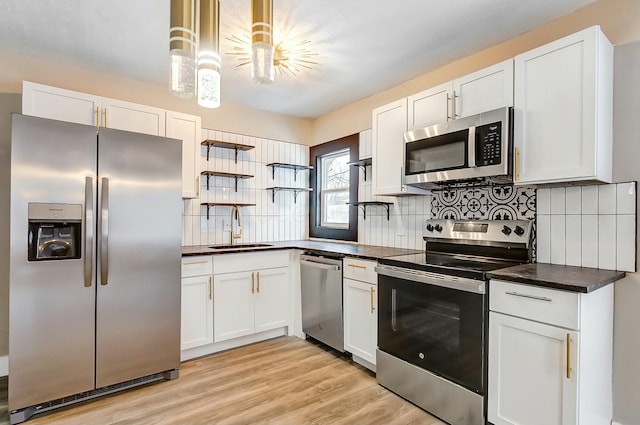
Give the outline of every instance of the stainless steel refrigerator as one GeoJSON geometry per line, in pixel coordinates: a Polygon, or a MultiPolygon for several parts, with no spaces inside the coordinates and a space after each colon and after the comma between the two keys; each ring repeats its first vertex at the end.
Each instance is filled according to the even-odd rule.
{"type": "Polygon", "coordinates": [[[21,422],[36,412],[140,383],[146,379],[176,378],[179,365],[181,226],[181,141],[110,129],[101,129],[97,135],[94,127],[15,114],[12,119],[11,176],[9,389],[9,409],[12,423],[21,422]]]}

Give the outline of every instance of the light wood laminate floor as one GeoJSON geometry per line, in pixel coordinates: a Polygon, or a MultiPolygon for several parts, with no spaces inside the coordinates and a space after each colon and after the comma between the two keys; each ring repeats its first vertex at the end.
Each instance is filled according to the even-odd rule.
{"type": "MultiPolygon", "coordinates": [[[[424,411],[378,385],[373,374],[347,358],[314,343],[293,337],[282,337],[182,363],[178,380],[154,384],[34,417],[24,425],[100,425],[104,424],[133,425],[158,425],[165,424],[198,425],[202,424],[231,425],[268,424],[272,425],[325,424],[365,425],[369,424],[446,425],[424,411]]],[[[5,405],[5,410],[0,412],[0,423],[6,420],[6,390],[0,408],[5,405]]]]}

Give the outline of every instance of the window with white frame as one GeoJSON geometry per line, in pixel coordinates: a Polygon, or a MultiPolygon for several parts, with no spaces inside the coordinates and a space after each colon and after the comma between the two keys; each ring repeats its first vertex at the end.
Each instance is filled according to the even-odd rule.
{"type": "Polygon", "coordinates": [[[339,151],[324,155],[320,157],[321,165],[320,169],[322,173],[320,180],[321,192],[320,198],[321,208],[321,226],[325,227],[342,228],[349,228],[349,207],[350,169],[348,164],[350,156],[349,149],[344,149],[339,151]]]}

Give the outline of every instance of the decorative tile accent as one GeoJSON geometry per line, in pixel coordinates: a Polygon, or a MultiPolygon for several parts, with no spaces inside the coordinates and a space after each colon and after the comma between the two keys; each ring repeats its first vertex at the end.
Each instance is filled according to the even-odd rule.
{"type": "Polygon", "coordinates": [[[487,220],[511,220],[522,219],[531,220],[535,219],[536,203],[536,192],[534,188],[511,186],[496,186],[492,187],[464,188],[437,191],[433,193],[433,198],[431,202],[431,217],[437,219],[464,219],[487,220]]]}

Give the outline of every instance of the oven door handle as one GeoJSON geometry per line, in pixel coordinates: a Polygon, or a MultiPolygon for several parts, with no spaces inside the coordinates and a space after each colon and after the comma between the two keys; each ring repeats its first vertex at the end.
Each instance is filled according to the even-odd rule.
{"type": "Polygon", "coordinates": [[[420,283],[429,284],[452,289],[479,294],[486,294],[486,286],[485,281],[459,277],[437,273],[427,272],[386,265],[377,265],[374,270],[380,275],[392,277],[420,283]]]}

